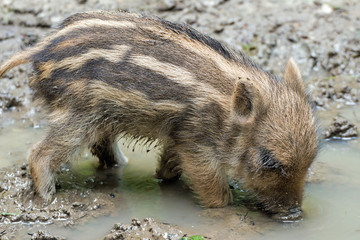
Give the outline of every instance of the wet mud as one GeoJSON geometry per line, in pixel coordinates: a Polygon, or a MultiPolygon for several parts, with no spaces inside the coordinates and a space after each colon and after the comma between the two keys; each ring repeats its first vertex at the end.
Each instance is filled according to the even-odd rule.
{"type": "Polygon", "coordinates": [[[337,117],[335,118],[334,118],[331,124],[328,128],[324,133],[325,140],[326,139],[333,139],[350,140],[355,138],[358,137],[358,131],[356,126],[352,123],[351,123],[347,120],[341,117],[337,117]]]}
{"type": "MultiPolygon", "coordinates": [[[[360,94],[360,3],[355,1],[314,1],[206,0],[202,1],[190,0],[148,0],[124,1],[68,0],[61,1],[61,8],[58,1],[32,0],[2,0],[0,4],[0,62],[43,39],[62,19],[76,12],[101,9],[108,10],[125,9],[162,17],[172,21],[184,22],[232,47],[251,56],[266,69],[280,76],[288,59],[292,56],[300,67],[304,80],[310,91],[310,96],[321,120],[320,136],[325,140],[355,140],[358,136],[359,119],[340,114],[343,109],[358,109],[360,94]]],[[[185,186],[181,186],[175,194],[183,193],[185,200],[193,203],[194,221],[198,221],[195,215],[201,216],[200,223],[187,225],[180,217],[180,211],[173,214],[171,222],[146,216],[134,216],[121,222],[112,218],[126,198],[118,191],[124,178],[117,170],[108,172],[98,172],[96,160],[84,168],[87,173],[78,174],[71,166],[62,166],[57,181],[57,194],[51,203],[45,203],[34,193],[26,159],[26,152],[36,141],[40,140],[40,136],[35,135],[24,140],[20,153],[11,150],[12,154],[5,154],[0,160],[0,239],[73,239],[71,230],[76,231],[83,226],[104,216],[110,217],[112,222],[106,225],[101,236],[90,236],[83,234],[85,239],[175,239],[200,234],[206,239],[246,239],[261,238],[272,226],[259,212],[252,212],[241,205],[241,200],[232,206],[221,209],[202,209],[196,205],[196,200],[185,186]]],[[[46,119],[41,108],[31,101],[31,91],[28,86],[31,71],[30,66],[22,65],[8,72],[0,81],[0,134],[1,144],[7,145],[9,141],[17,141],[15,137],[8,138],[7,129],[20,129],[12,135],[22,134],[29,129],[46,130],[46,119]]],[[[338,171],[323,162],[316,162],[309,171],[308,184],[318,184],[328,180],[325,173],[338,171]]],[[[150,177],[146,180],[135,183],[148,187],[149,191],[160,191],[162,184],[150,177]]],[[[148,196],[136,195],[136,199],[148,196]]]]}
{"type": "Polygon", "coordinates": [[[60,173],[63,179],[58,179],[58,195],[49,203],[44,202],[41,198],[34,194],[30,175],[27,164],[20,165],[0,170],[0,181],[1,185],[0,190],[1,197],[0,204],[0,228],[3,232],[3,239],[15,237],[17,231],[26,226],[56,224],[65,227],[69,227],[89,220],[98,216],[109,215],[115,207],[114,197],[110,194],[94,190],[86,190],[86,186],[90,189],[96,188],[94,186],[97,182],[86,179],[82,181],[77,180],[78,185],[83,183],[83,186],[73,186],[66,189],[68,183],[70,178],[77,178],[67,169],[63,167],[60,173]]]}
{"type": "Polygon", "coordinates": [[[146,218],[141,221],[135,218],[136,219],[132,219],[131,224],[126,224],[116,223],[112,229],[111,229],[109,234],[105,236],[104,240],[125,239],[155,239],[159,240],[163,239],[176,240],[188,236],[174,226],[170,226],[170,224],[164,223],[160,223],[151,218],[146,218]]]}

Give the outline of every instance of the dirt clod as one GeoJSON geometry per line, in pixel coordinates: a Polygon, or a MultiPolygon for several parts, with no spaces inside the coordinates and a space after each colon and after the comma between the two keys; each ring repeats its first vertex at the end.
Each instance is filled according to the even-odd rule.
{"type": "Polygon", "coordinates": [[[0,92],[0,109],[5,110],[7,110],[13,107],[17,107],[22,105],[22,102],[19,97],[16,97],[9,93],[4,92],[0,92]]]}
{"type": "Polygon", "coordinates": [[[352,123],[351,123],[346,119],[342,117],[336,117],[328,128],[324,133],[325,140],[326,139],[334,139],[349,140],[357,137],[358,135],[358,131],[356,126],[352,123]]]}
{"type": "Polygon", "coordinates": [[[356,88],[355,78],[349,78],[349,79],[338,77],[334,77],[329,79],[327,78],[323,79],[316,84],[316,88],[314,90],[314,104],[318,107],[325,109],[328,109],[331,105],[335,105],[339,107],[348,105],[354,105],[358,104],[359,100],[359,96],[360,92],[358,88],[356,88]]]}
{"type": "Polygon", "coordinates": [[[30,32],[29,32],[25,34],[23,34],[22,39],[22,41],[25,47],[28,47],[33,45],[38,42],[39,38],[39,36],[30,32]]]}
{"type": "Polygon", "coordinates": [[[32,234],[28,234],[31,235],[31,240],[65,240],[66,238],[59,236],[54,236],[47,232],[42,230],[38,230],[38,231],[32,234]]]}
{"type": "Polygon", "coordinates": [[[146,218],[140,221],[140,220],[136,218],[132,220],[131,224],[122,224],[118,223],[114,224],[113,228],[111,229],[109,234],[105,236],[104,240],[125,239],[123,240],[130,239],[144,239],[165,240],[177,240],[184,236],[184,233],[177,228],[176,226],[172,226],[168,224],[161,223],[156,220],[152,218],[146,218]]]}

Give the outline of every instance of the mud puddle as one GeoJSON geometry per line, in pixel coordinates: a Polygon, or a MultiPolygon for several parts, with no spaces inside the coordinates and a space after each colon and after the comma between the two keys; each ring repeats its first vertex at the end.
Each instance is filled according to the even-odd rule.
{"type": "Polygon", "coordinates": [[[27,128],[13,127],[8,128],[0,129],[0,168],[8,167],[15,164],[23,163],[24,159],[26,159],[29,150],[34,143],[39,140],[42,135],[44,131],[41,129],[27,128]]]}

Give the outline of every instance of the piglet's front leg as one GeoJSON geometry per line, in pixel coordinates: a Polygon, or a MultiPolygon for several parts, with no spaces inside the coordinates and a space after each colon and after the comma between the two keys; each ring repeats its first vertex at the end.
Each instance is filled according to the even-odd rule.
{"type": "Polygon", "coordinates": [[[225,171],[220,164],[217,159],[209,159],[209,157],[199,156],[201,154],[193,154],[188,151],[179,151],[179,155],[181,156],[181,166],[182,170],[185,175],[189,180],[191,184],[191,188],[199,195],[199,199],[203,206],[208,207],[223,207],[229,204],[232,200],[231,193],[228,184],[227,177],[225,171]]]}

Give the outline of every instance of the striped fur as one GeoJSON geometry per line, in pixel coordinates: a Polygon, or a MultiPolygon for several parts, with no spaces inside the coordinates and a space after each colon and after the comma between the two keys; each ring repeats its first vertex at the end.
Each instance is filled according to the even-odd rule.
{"type": "Polygon", "coordinates": [[[111,167],[119,161],[127,162],[114,144],[119,135],[151,141],[158,140],[163,148],[156,176],[165,180],[171,180],[183,173],[191,181],[191,186],[206,207],[223,207],[231,201],[231,194],[227,182],[227,174],[232,173],[235,177],[244,178],[247,187],[258,197],[261,208],[272,213],[286,211],[301,204],[304,180],[307,170],[317,153],[316,127],[311,107],[298,68],[292,59],[288,63],[283,80],[265,71],[243,54],[234,52],[215,40],[187,26],[132,13],[89,12],[76,14],[65,20],[58,29],[33,48],[16,55],[0,67],[0,76],[15,65],[32,62],[35,74],[30,82],[35,97],[41,100],[49,112],[49,132],[47,137],[33,148],[29,160],[36,189],[44,199],[49,199],[55,191],[53,176],[61,163],[71,160],[85,146],[90,148],[99,158],[102,167],[111,167]]]}

